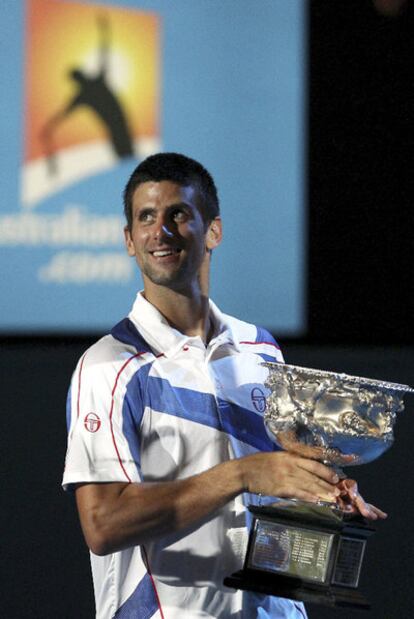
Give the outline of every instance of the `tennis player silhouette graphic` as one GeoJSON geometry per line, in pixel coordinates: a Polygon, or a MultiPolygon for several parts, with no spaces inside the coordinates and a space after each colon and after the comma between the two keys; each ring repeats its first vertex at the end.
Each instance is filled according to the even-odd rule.
{"type": "Polygon", "coordinates": [[[108,82],[108,71],[110,48],[110,29],[108,19],[103,15],[97,15],[97,21],[99,36],[99,65],[95,76],[87,75],[81,68],[74,68],[69,73],[69,77],[77,84],[77,91],[67,104],[47,121],[41,133],[41,137],[47,157],[49,175],[57,174],[57,165],[55,151],[53,144],[53,138],[60,125],[74,112],[83,105],[93,111],[104,126],[114,152],[119,159],[134,155],[132,139],[125,113],[119,100],[108,82]]]}

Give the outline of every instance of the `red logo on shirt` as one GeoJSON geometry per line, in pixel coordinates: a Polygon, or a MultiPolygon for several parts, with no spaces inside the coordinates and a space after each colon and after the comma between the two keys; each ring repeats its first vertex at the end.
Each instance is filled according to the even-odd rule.
{"type": "Polygon", "coordinates": [[[84,421],[84,425],[86,430],[92,433],[94,433],[98,431],[101,425],[101,421],[99,417],[99,416],[92,412],[90,412],[85,416],[84,421]]]}
{"type": "Polygon", "coordinates": [[[260,413],[264,413],[264,412],[266,408],[266,400],[265,395],[261,389],[257,387],[256,387],[252,389],[251,393],[251,397],[252,403],[255,409],[260,413]]]}

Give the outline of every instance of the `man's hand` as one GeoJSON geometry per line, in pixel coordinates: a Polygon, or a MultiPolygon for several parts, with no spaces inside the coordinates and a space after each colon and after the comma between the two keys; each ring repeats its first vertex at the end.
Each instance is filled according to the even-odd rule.
{"type": "Polygon", "coordinates": [[[241,467],[244,490],[253,493],[259,493],[270,496],[287,497],[313,502],[321,501],[335,502],[340,495],[341,490],[336,485],[339,481],[337,474],[330,468],[316,461],[283,451],[268,453],[259,453],[243,458],[238,461],[241,467]]]}
{"type": "Polygon", "coordinates": [[[356,481],[351,479],[343,479],[336,485],[340,492],[337,502],[339,508],[350,514],[360,514],[370,520],[384,519],[387,518],[387,514],[378,508],[366,502],[360,494],[358,490],[358,486],[356,481]]]}

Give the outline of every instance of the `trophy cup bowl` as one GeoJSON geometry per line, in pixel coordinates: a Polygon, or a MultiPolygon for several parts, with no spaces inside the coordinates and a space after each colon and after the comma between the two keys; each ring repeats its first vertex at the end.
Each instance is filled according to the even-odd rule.
{"type": "MultiPolygon", "coordinates": [[[[249,505],[253,520],[243,569],[226,578],[224,583],[231,587],[330,606],[343,606],[353,608],[370,608],[369,603],[357,589],[367,538],[376,530],[363,518],[346,512],[333,503],[310,503],[294,499],[273,499],[270,505],[249,505]]],[[[403,409],[403,396],[414,391],[406,385],[284,364],[265,362],[268,372],[265,384],[267,391],[264,423],[269,436],[280,448],[301,456],[317,460],[336,469],[340,478],[345,476],[340,467],[372,462],[393,444],[393,428],[397,413],[403,409]]]]}
{"type": "Polygon", "coordinates": [[[393,429],[397,413],[403,410],[403,395],[414,390],[406,385],[352,376],[346,374],[275,363],[264,363],[269,372],[265,385],[269,389],[264,422],[270,436],[282,449],[338,467],[363,464],[375,460],[393,444],[393,429]]]}

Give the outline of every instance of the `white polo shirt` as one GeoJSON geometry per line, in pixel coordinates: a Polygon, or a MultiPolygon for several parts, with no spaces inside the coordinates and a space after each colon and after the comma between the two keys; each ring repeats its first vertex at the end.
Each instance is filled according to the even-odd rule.
{"type": "MultiPolygon", "coordinates": [[[[266,331],[223,314],[210,301],[210,314],[214,327],[214,336],[206,347],[200,337],[188,337],[173,329],[156,309],[139,293],[129,316],[117,325],[81,357],[73,377],[68,399],[68,446],[63,484],[66,489],[83,482],[130,482],[175,480],[195,475],[229,459],[275,448],[264,427],[265,389],[263,385],[267,370],[261,365],[262,360],[283,361],[280,350],[271,335],[266,331]]],[[[101,557],[91,554],[97,617],[101,619],[231,619],[276,618],[303,619],[306,615],[301,603],[229,589],[222,584],[224,578],[242,567],[249,522],[246,505],[257,502],[255,495],[241,495],[191,529],[172,533],[156,541],[101,557]]]]}

